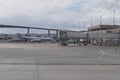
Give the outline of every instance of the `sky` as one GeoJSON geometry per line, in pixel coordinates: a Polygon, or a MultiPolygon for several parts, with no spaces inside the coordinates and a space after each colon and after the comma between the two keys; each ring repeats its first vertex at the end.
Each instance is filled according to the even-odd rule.
{"type": "MultiPolygon", "coordinates": [[[[86,29],[91,26],[91,19],[92,21],[92,25],[96,25],[100,24],[100,16],[102,16],[102,23],[105,24],[113,24],[113,19],[114,9],[115,11],[115,18],[116,22],[115,22],[118,26],[120,23],[120,0],[0,0],[0,24],[14,25],[38,27],[42,27],[60,29],[67,29],[82,30],[86,29]]],[[[24,32],[27,30],[17,29],[0,29],[0,33],[9,32],[7,33],[20,32],[24,32]]],[[[34,30],[33,32],[35,32],[34,30]]]]}

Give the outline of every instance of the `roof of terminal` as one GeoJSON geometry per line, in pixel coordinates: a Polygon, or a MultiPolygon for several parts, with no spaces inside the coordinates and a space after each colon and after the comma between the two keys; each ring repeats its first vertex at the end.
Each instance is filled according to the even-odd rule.
{"type": "Polygon", "coordinates": [[[89,26],[88,30],[97,29],[112,29],[119,28],[120,26],[120,25],[98,25],[90,27],[89,26]]]}

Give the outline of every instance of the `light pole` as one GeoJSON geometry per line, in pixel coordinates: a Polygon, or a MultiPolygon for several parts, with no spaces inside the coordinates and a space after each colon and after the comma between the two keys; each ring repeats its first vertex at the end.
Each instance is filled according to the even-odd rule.
{"type": "Polygon", "coordinates": [[[102,25],[102,16],[100,16],[100,25],[102,25]]]}
{"type": "Polygon", "coordinates": [[[114,8],[113,15],[113,25],[115,25],[115,12],[116,12],[114,8]]]}
{"type": "Polygon", "coordinates": [[[91,19],[91,28],[93,25],[92,16],[91,19]]]}

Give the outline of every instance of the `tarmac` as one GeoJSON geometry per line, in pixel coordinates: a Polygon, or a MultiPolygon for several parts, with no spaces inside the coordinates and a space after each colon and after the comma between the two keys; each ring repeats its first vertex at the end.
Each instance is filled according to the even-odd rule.
{"type": "Polygon", "coordinates": [[[98,46],[90,46],[92,45],[86,46],[82,46],[70,45],[69,47],[65,47],[61,46],[56,43],[50,44],[52,43],[0,43],[0,80],[119,80],[120,76],[119,77],[120,71],[120,47],[116,47],[98,46]]]}

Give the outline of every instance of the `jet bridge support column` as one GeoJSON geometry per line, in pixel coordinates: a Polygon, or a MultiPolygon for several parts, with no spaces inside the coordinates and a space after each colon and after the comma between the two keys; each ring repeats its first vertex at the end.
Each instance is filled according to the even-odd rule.
{"type": "Polygon", "coordinates": [[[48,30],[48,37],[50,37],[50,30],[48,30]]]}
{"type": "Polygon", "coordinates": [[[60,31],[56,30],[56,38],[58,38],[58,32],[60,31]]]}
{"type": "Polygon", "coordinates": [[[29,36],[30,32],[30,28],[27,28],[27,33],[29,36]]]}

